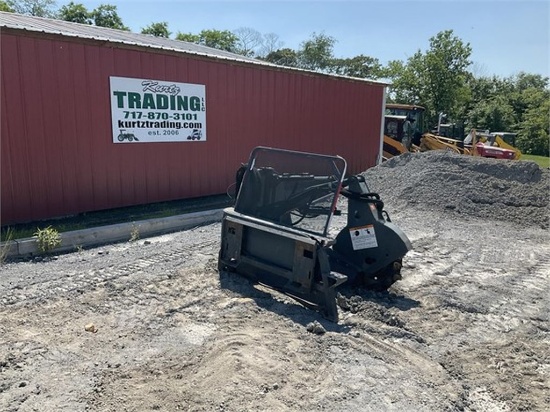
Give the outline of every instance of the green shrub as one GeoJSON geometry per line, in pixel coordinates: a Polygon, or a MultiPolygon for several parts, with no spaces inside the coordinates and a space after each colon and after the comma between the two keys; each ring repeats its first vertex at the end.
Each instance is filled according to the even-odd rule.
{"type": "Polygon", "coordinates": [[[34,234],[37,238],[38,245],[40,252],[47,253],[59,246],[61,243],[61,238],[59,232],[55,229],[50,226],[46,227],[48,228],[42,229],[38,228],[34,234]]]}

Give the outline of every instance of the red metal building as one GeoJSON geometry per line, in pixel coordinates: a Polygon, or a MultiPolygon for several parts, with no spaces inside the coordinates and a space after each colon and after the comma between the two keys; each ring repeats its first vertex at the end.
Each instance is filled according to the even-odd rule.
{"type": "Polygon", "coordinates": [[[1,93],[1,224],[5,225],[119,207],[224,193],[233,180],[237,167],[246,160],[252,148],[261,145],[343,156],[348,161],[348,170],[354,174],[376,164],[380,156],[382,123],[386,84],[291,69],[188,43],[103,28],[0,12],[1,93]],[[114,132],[113,95],[127,92],[112,92],[111,77],[134,79],[153,79],[170,83],[199,85],[204,88],[206,103],[205,122],[208,138],[197,140],[119,143],[114,132]]]}

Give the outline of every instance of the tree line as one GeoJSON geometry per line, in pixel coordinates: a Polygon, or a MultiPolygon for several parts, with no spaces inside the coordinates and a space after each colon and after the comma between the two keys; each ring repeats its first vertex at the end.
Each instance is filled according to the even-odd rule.
{"type": "MultiPolygon", "coordinates": [[[[263,34],[252,28],[242,27],[232,31],[228,30],[205,29],[198,33],[176,32],[174,39],[198,44],[285,66],[332,74],[386,81],[391,84],[388,91],[388,102],[416,104],[426,108],[427,129],[435,127],[440,113],[445,113],[449,120],[463,125],[466,130],[473,128],[485,130],[514,132],[518,134],[517,146],[524,153],[548,156],[550,145],[550,79],[541,75],[522,72],[506,78],[473,74],[472,46],[462,41],[452,30],[441,31],[431,38],[427,50],[417,50],[407,61],[393,60],[384,65],[376,58],[362,54],[349,58],[339,58],[334,55],[335,38],[323,33],[314,33],[296,49],[286,48],[276,33],[263,34]]],[[[87,10],[83,4],[71,2],[56,10],[56,0],[0,0],[0,10],[116,29],[129,31],[118,14],[116,5],[102,4],[92,10],[87,10]]],[[[141,29],[141,33],[160,37],[171,38],[172,34],[166,22],[154,22],[141,29]]]]}

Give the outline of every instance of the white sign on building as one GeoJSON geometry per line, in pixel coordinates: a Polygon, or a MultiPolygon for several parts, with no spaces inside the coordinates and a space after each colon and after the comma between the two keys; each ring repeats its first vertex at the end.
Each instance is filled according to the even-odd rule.
{"type": "Polygon", "coordinates": [[[148,79],[139,79],[110,76],[110,83],[113,143],[158,142],[206,142],[206,100],[205,85],[192,84],[148,79]]]}

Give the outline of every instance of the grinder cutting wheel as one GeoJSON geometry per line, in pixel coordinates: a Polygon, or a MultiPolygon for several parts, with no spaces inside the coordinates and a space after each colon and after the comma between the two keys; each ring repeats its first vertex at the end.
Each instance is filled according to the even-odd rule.
{"type": "Polygon", "coordinates": [[[219,270],[238,273],[289,295],[306,305],[314,307],[334,322],[338,319],[335,290],[340,285],[346,282],[363,285],[378,290],[385,290],[401,277],[402,259],[411,248],[411,243],[403,232],[391,222],[379,195],[369,191],[363,175],[346,177],[346,161],[338,156],[330,156],[263,147],[257,147],[252,152],[248,162],[237,175],[238,196],[234,207],[225,209],[222,224],[221,247],[218,266],[219,270]],[[340,212],[336,207],[340,195],[344,196],[348,202],[347,225],[334,238],[329,234],[331,217],[340,212]]]}

